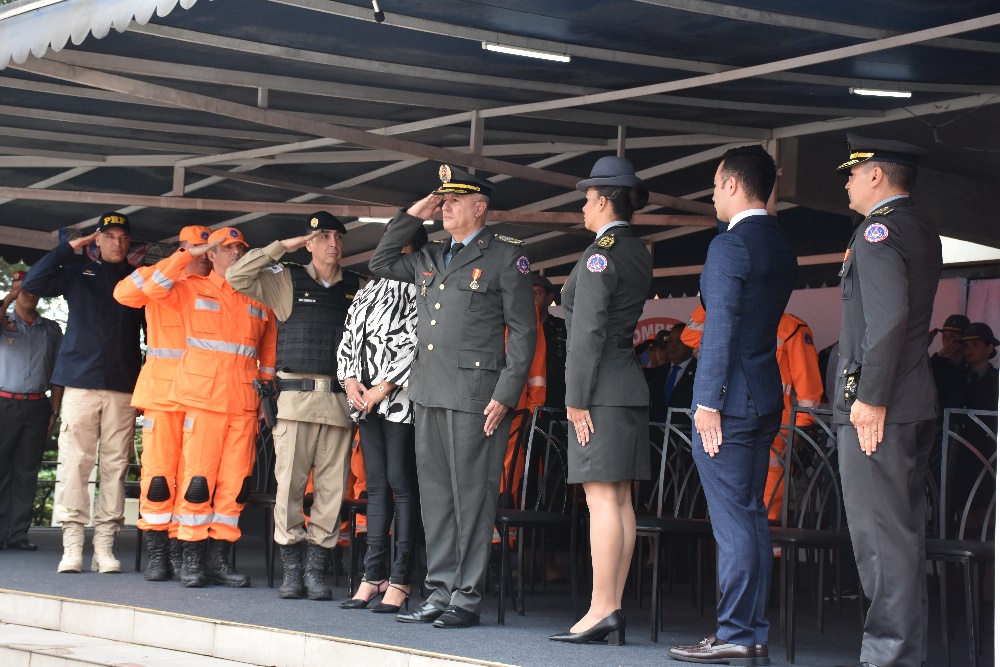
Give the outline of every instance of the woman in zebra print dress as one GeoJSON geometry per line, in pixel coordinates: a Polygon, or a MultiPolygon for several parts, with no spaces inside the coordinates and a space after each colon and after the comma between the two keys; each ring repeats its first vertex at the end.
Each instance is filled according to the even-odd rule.
{"type": "MultiPolygon", "coordinates": [[[[364,578],[354,597],[340,605],[348,609],[365,609],[371,600],[382,593],[384,599],[371,610],[378,613],[397,613],[410,594],[410,575],[415,555],[413,534],[419,511],[414,442],[414,408],[405,391],[415,351],[417,317],[415,307],[416,289],[414,285],[386,279],[377,279],[367,284],[356,296],[348,312],[343,338],[338,351],[338,377],[347,393],[353,419],[358,422],[367,483],[367,548],[364,578]],[[387,540],[394,504],[395,508],[395,534],[396,554],[387,577],[387,540]]],[[[408,251],[416,251],[427,242],[427,234],[421,227],[411,242],[408,251]]]]}

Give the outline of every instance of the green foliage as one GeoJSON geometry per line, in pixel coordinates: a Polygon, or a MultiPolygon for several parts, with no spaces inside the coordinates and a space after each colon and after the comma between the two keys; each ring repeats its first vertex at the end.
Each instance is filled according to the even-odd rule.
{"type": "MultiPolygon", "coordinates": [[[[56,321],[65,332],[68,315],[68,307],[64,297],[40,298],[37,309],[42,316],[56,321]]],[[[5,295],[10,291],[12,284],[12,276],[15,271],[27,271],[29,266],[20,261],[12,264],[0,257],[0,296],[5,295]]]]}

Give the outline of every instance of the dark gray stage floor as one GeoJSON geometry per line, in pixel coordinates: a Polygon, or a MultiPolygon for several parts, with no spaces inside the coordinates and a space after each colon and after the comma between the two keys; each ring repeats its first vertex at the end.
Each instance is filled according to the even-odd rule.
{"type": "MultiPolygon", "coordinates": [[[[176,582],[148,583],[133,569],[135,530],[125,530],[115,550],[127,570],[122,575],[100,575],[88,572],[77,575],[58,575],[55,571],[61,552],[60,533],[55,529],[32,529],[30,537],[41,548],[36,552],[0,551],[0,588],[34,592],[176,612],[218,619],[368,641],[533,667],[571,664],[575,667],[675,664],[666,658],[669,643],[695,643],[715,628],[711,608],[703,618],[690,604],[690,591],[685,585],[665,601],[665,630],[656,645],[649,640],[649,612],[627,599],[625,612],[629,623],[624,647],[560,645],[546,640],[549,634],[565,630],[575,621],[568,584],[549,584],[548,593],[529,596],[525,617],[508,611],[506,626],[496,626],[496,596],[488,596],[480,627],[462,630],[437,630],[426,626],[397,623],[392,617],[339,609],[336,602],[286,601],[277,599],[275,590],[266,588],[262,539],[245,536],[238,551],[238,567],[253,577],[254,587],[247,589],[182,589],[176,582]]],[[[841,612],[828,604],[825,634],[815,630],[815,609],[804,590],[799,602],[796,664],[808,667],[831,667],[838,664],[856,665],[861,634],[858,604],[846,604],[841,612]]],[[[947,665],[941,643],[937,610],[932,605],[930,666],[947,665]]],[[[785,665],[784,648],[776,628],[777,608],[768,613],[773,625],[771,645],[772,665],[785,665]]],[[[992,605],[987,616],[986,654],[982,664],[993,664],[992,605]]],[[[962,637],[957,637],[952,647],[953,665],[964,665],[962,637]]],[[[346,598],[346,577],[342,577],[335,600],[346,598]]],[[[89,568],[89,530],[84,565],[89,568]]],[[[957,631],[962,626],[960,617],[952,622],[957,631]]]]}

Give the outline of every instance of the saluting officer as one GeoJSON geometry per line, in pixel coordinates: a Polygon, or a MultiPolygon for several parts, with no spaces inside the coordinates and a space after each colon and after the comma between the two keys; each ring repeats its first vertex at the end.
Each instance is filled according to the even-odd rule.
{"type": "Polygon", "coordinates": [[[466,627],[478,624],[503,459],[511,423],[510,408],[518,403],[534,353],[537,333],[529,263],[519,240],[495,234],[485,223],[492,183],[448,164],[440,166],[441,187],[392,219],[369,264],[375,275],[417,284],[417,349],[408,391],[416,406],[416,458],[428,554],[426,586],[433,592],[415,611],[396,616],[402,622],[433,622],[436,628],[466,627]],[[441,211],[445,230],[452,235],[451,243],[431,242],[415,253],[402,254],[418,226],[441,211]]]}
{"type": "Polygon", "coordinates": [[[322,581],[327,552],[336,545],[340,527],[339,514],[348,478],[352,427],[346,396],[337,379],[337,351],[342,338],[346,315],[364,276],[340,267],[346,229],[341,221],[327,212],[317,212],[308,218],[304,236],[273,242],[264,248],[251,250],[228,271],[227,278],[236,290],[272,308],[278,321],[277,357],[278,387],[277,422],[273,430],[276,460],[275,540],[279,545],[285,575],[278,597],[289,599],[331,600],[333,591],[322,581]],[[311,470],[313,474],[314,493],[308,529],[302,513],[303,498],[311,470]],[[285,254],[304,247],[313,258],[305,267],[291,262],[277,263],[285,254]],[[307,544],[303,560],[302,545],[307,544]]]}
{"type": "Polygon", "coordinates": [[[848,134],[850,157],[837,171],[850,173],[846,186],[851,209],[865,217],[853,233],[842,268],[842,321],[833,420],[839,424],[838,443],[845,506],[863,591],[872,602],[866,618],[860,659],[863,665],[918,667],[926,657],[925,499],[923,485],[935,431],[936,397],[926,350],[928,331],[942,263],[940,239],[933,223],[917,209],[910,197],[922,148],[895,141],[867,139],[848,134]]]}

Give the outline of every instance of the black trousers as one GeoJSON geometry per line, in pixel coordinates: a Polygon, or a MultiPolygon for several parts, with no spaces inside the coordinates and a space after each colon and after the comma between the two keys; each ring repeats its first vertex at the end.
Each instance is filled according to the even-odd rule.
{"type": "Polygon", "coordinates": [[[415,556],[414,541],[415,523],[419,513],[419,500],[414,445],[414,426],[410,424],[391,422],[375,415],[370,415],[360,423],[360,439],[367,481],[367,550],[365,558],[365,578],[370,581],[384,580],[387,560],[389,526],[395,505],[395,534],[396,554],[388,577],[392,583],[408,586],[415,556]]]}
{"type": "Polygon", "coordinates": [[[37,485],[37,478],[45,448],[51,405],[49,399],[21,400],[0,397],[0,545],[25,539],[31,523],[37,485]]]}

